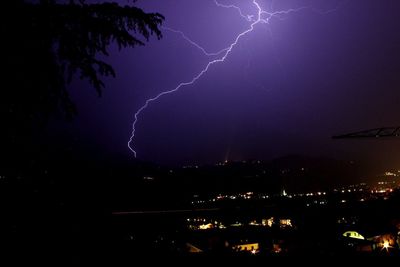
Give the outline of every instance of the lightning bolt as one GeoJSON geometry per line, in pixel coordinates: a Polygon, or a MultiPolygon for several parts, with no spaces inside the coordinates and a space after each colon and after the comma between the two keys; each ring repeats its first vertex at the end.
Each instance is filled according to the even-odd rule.
{"type": "Polygon", "coordinates": [[[234,5],[225,5],[220,3],[216,0],[214,0],[215,4],[219,7],[226,8],[230,9],[228,8],[236,9],[239,13],[241,17],[250,22],[252,21],[253,17],[253,15],[245,15],[239,7],[234,5]]]}
{"type": "Polygon", "coordinates": [[[164,91],[151,98],[147,99],[144,104],[144,105],[139,108],[134,115],[134,120],[132,124],[132,130],[131,135],[127,144],[128,148],[131,150],[136,159],[137,153],[132,145],[136,132],[136,127],[139,117],[142,113],[151,103],[156,101],[166,95],[172,94],[178,91],[183,87],[192,85],[206,73],[213,65],[224,62],[237,44],[242,38],[252,32],[258,24],[269,24],[271,19],[276,18],[283,21],[290,13],[298,12],[305,9],[309,9],[311,7],[302,7],[295,9],[291,9],[280,11],[269,12],[262,9],[261,5],[255,0],[251,0],[252,5],[256,8],[257,11],[255,15],[253,14],[249,15],[244,13],[240,7],[233,5],[225,5],[218,2],[218,0],[213,0],[218,7],[237,10],[240,16],[250,24],[248,29],[238,34],[232,43],[228,47],[216,52],[208,52],[208,51],[185,35],[182,31],[177,30],[167,27],[163,27],[163,29],[181,35],[182,38],[201,51],[205,56],[214,57],[220,56],[220,57],[209,61],[205,67],[196,75],[190,80],[179,84],[173,89],[164,91]]]}
{"type": "Polygon", "coordinates": [[[209,56],[217,56],[228,50],[228,48],[225,48],[217,52],[208,52],[201,46],[195,42],[193,41],[188,37],[181,31],[177,30],[167,27],[163,26],[162,29],[181,35],[183,39],[184,39],[189,43],[197,48],[201,51],[202,51],[204,55],[209,56]]]}

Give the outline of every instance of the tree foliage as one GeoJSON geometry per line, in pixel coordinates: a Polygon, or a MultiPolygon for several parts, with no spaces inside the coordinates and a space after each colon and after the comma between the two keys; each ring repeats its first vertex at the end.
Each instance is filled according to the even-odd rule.
{"type": "Polygon", "coordinates": [[[108,49],[113,42],[120,48],[142,46],[153,35],[160,39],[162,35],[159,28],[164,20],[163,16],[157,13],[147,13],[140,9],[131,5],[125,6],[109,2],[94,4],[89,4],[84,1],[72,1],[61,3],[54,0],[27,1],[19,0],[1,2],[0,17],[0,27],[1,37],[0,48],[3,55],[2,60],[2,87],[0,91],[1,119],[8,138],[18,138],[16,132],[23,132],[33,125],[46,121],[49,115],[56,113],[71,117],[75,114],[76,110],[75,106],[69,97],[68,86],[74,76],[87,79],[100,95],[104,84],[101,77],[116,76],[113,67],[103,60],[108,54],[108,49]]]}
{"type": "MultiPolygon", "coordinates": [[[[140,37],[147,41],[153,33],[158,39],[162,37],[159,27],[163,20],[163,16],[157,13],[146,13],[137,7],[127,6],[121,6],[116,3],[87,4],[83,1],[76,2],[72,1],[66,4],[60,4],[53,0],[43,0],[36,4],[23,1],[9,1],[1,11],[2,51],[8,55],[6,59],[7,77],[14,81],[13,89],[16,99],[7,98],[16,105],[23,98],[29,97],[30,102],[35,102],[31,110],[23,111],[33,115],[39,111],[42,115],[59,108],[71,115],[74,111],[74,107],[68,96],[66,85],[70,82],[74,74],[78,74],[80,78],[89,80],[99,94],[104,86],[101,76],[116,76],[112,66],[100,59],[101,55],[108,56],[107,50],[111,43],[115,42],[120,49],[144,44],[140,37]]],[[[27,108],[26,103],[22,104],[27,108]]]]}

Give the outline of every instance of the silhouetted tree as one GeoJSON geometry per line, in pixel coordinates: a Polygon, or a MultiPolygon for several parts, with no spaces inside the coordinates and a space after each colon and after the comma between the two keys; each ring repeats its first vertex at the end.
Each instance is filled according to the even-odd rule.
{"type": "Polygon", "coordinates": [[[65,1],[61,3],[54,0],[26,1],[20,0],[4,1],[0,6],[0,24],[1,40],[0,45],[2,68],[1,74],[0,107],[2,128],[1,134],[3,154],[5,146],[13,150],[20,140],[29,143],[28,137],[35,126],[46,122],[50,114],[61,114],[66,117],[71,118],[77,111],[69,96],[67,85],[75,75],[90,82],[100,96],[103,86],[102,77],[115,76],[114,69],[102,59],[109,55],[107,50],[112,43],[116,43],[120,49],[142,45],[154,34],[159,40],[162,36],[159,28],[163,21],[164,17],[157,13],[146,13],[142,10],[133,6],[121,6],[116,3],[109,2],[94,4],[89,4],[84,1],[65,1]]]}

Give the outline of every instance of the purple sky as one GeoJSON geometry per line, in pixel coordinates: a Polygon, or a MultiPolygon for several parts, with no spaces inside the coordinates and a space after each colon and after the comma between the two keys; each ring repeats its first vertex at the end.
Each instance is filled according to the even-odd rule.
{"type": "MultiPolygon", "coordinates": [[[[291,14],[284,20],[272,19],[269,25],[257,25],[254,31],[242,38],[224,63],[216,64],[192,86],[183,87],[179,92],[163,97],[149,106],[140,116],[133,145],[140,159],[173,164],[201,163],[225,160],[266,159],[292,154],[335,157],[341,159],[368,159],[381,163],[400,164],[400,141],[331,140],[331,135],[378,127],[400,125],[400,15],[400,1],[394,0],[275,0],[274,10],[311,6],[316,9],[326,11],[341,5],[333,12],[323,14],[307,9],[291,14]]],[[[85,83],[75,81],[71,87],[73,96],[78,105],[79,115],[73,123],[63,126],[64,134],[73,136],[79,146],[85,145],[106,154],[134,158],[127,146],[134,114],[148,99],[163,91],[172,89],[182,82],[189,81],[202,70],[210,59],[175,33],[164,31],[164,37],[160,42],[153,38],[146,46],[120,51],[113,49],[110,61],[117,71],[117,78],[108,80],[102,98],[96,97],[95,91],[85,83]]],[[[212,0],[143,0],[136,3],[148,12],[159,12],[166,17],[164,25],[181,31],[209,51],[217,51],[230,45],[238,34],[249,27],[249,23],[242,19],[234,9],[217,8],[212,0]]],[[[250,14],[256,12],[250,0],[219,0],[225,4],[237,4],[250,14]]],[[[265,10],[271,11],[271,1],[258,0],[265,10]]]]}

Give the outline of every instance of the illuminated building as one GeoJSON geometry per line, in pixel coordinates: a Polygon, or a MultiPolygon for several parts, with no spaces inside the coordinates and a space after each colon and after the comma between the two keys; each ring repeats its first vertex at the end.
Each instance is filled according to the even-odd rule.
{"type": "Polygon", "coordinates": [[[239,252],[240,251],[247,251],[252,253],[253,254],[257,253],[258,250],[259,252],[259,243],[250,243],[248,244],[242,244],[236,245],[232,247],[233,249],[234,250],[239,252]]]}
{"type": "Polygon", "coordinates": [[[292,219],[280,219],[280,227],[293,227],[291,220],[292,219]]]}
{"type": "Polygon", "coordinates": [[[209,223],[207,224],[203,224],[199,225],[199,229],[201,230],[205,230],[210,229],[214,227],[213,224],[209,223]]]}
{"type": "Polygon", "coordinates": [[[343,234],[344,238],[345,237],[357,239],[365,240],[365,239],[362,235],[355,231],[348,231],[344,233],[343,234]]]}
{"type": "Polygon", "coordinates": [[[272,226],[274,222],[274,217],[272,217],[268,219],[262,219],[262,225],[265,226],[272,227],[272,226]]]}

